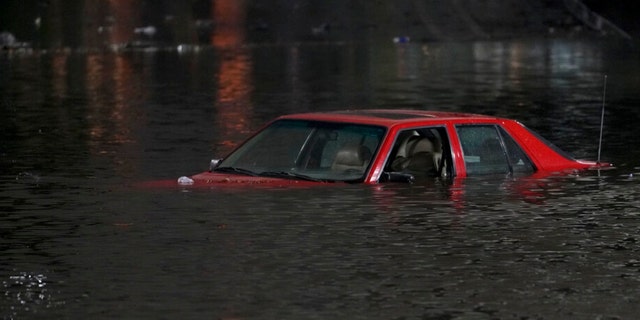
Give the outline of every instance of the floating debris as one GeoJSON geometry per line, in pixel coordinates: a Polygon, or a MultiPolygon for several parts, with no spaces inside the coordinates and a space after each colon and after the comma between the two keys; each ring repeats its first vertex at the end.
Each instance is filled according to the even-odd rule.
{"type": "Polygon", "coordinates": [[[144,35],[148,37],[152,37],[156,34],[157,30],[155,26],[146,26],[144,27],[139,27],[134,29],[134,33],[137,34],[144,35]]]}
{"type": "Polygon", "coordinates": [[[327,35],[329,32],[331,28],[330,24],[328,23],[324,23],[320,25],[320,26],[312,28],[312,35],[317,36],[327,35]]]}
{"type": "Polygon", "coordinates": [[[194,184],[194,180],[190,178],[185,176],[180,176],[182,177],[178,178],[178,184],[181,185],[192,185],[194,184]]]}
{"type": "Polygon", "coordinates": [[[22,172],[17,174],[15,180],[18,182],[28,184],[38,185],[40,181],[40,176],[33,174],[29,172],[22,172]]]}
{"type": "Polygon", "coordinates": [[[13,51],[21,49],[28,49],[32,46],[27,42],[20,42],[12,33],[7,31],[2,31],[4,32],[0,32],[0,49],[4,50],[13,51]]]}
{"type": "Polygon", "coordinates": [[[410,37],[408,36],[398,36],[393,38],[393,42],[397,44],[402,43],[409,43],[410,41],[410,37]]]}

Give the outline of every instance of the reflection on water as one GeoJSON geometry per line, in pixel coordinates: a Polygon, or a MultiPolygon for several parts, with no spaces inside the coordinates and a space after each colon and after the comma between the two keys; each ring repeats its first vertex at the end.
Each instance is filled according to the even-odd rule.
{"type": "Polygon", "coordinates": [[[55,292],[53,295],[47,287],[47,276],[42,274],[31,274],[24,272],[10,276],[2,282],[3,297],[6,303],[4,305],[8,307],[3,315],[4,318],[16,318],[27,317],[34,314],[46,315],[49,308],[54,308],[61,305],[54,300],[55,292]]]}
{"type": "Polygon", "coordinates": [[[251,133],[248,115],[252,114],[253,107],[250,99],[252,92],[252,82],[250,78],[252,71],[251,53],[244,49],[236,49],[245,42],[245,35],[243,31],[245,9],[242,8],[244,1],[217,1],[213,7],[212,18],[218,22],[219,27],[214,30],[211,37],[211,42],[213,46],[220,49],[223,56],[217,71],[216,92],[216,104],[218,117],[214,125],[219,128],[220,144],[230,151],[237,142],[236,135],[240,133],[246,136],[251,133]]]}
{"type": "MultiPolygon", "coordinates": [[[[359,318],[634,318],[637,310],[639,210],[637,151],[627,148],[636,140],[637,96],[637,53],[613,44],[563,40],[411,44],[375,43],[340,43],[231,45],[246,38],[242,32],[221,29],[213,32],[206,47],[199,51],[157,50],[85,52],[79,50],[0,55],[0,135],[0,238],[2,293],[0,313],[3,317],[98,318],[359,318]],[[603,158],[619,165],[615,170],[538,178],[425,181],[416,184],[334,185],[300,189],[139,190],[129,186],[139,180],[173,178],[205,169],[210,158],[222,156],[272,117],[288,112],[376,107],[395,108],[408,107],[495,114],[519,119],[568,151],[593,160],[597,154],[603,73],[610,79],[603,158]]],[[[234,14],[241,2],[213,7],[230,24],[243,16],[234,14]]],[[[126,17],[128,2],[109,4],[126,17]]]]}

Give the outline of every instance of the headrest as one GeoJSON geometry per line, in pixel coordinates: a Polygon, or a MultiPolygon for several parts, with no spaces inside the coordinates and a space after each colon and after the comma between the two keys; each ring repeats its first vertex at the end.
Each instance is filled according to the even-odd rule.
{"type": "Polygon", "coordinates": [[[353,144],[343,146],[337,153],[334,161],[334,165],[357,166],[363,166],[369,161],[371,157],[371,153],[367,147],[361,145],[353,144]]]}
{"type": "Polygon", "coordinates": [[[434,152],[434,146],[430,139],[423,137],[415,136],[410,138],[407,144],[407,148],[409,156],[415,154],[423,152],[427,152],[432,153],[434,152]]]}
{"type": "Polygon", "coordinates": [[[408,132],[403,132],[401,135],[399,146],[396,156],[399,157],[406,157],[410,155],[410,151],[408,145],[411,140],[417,138],[419,138],[419,133],[413,130],[408,132]]]}

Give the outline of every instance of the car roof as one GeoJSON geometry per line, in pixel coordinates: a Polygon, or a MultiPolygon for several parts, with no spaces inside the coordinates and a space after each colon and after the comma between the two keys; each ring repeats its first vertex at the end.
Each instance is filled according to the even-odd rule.
{"type": "Polygon", "coordinates": [[[405,123],[412,123],[424,121],[435,122],[445,120],[450,121],[475,119],[484,121],[502,119],[496,117],[485,115],[468,113],[404,109],[360,109],[358,110],[347,110],[339,111],[293,114],[280,117],[279,119],[299,119],[325,121],[350,122],[366,124],[374,124],[388,126],[405,123]]]}

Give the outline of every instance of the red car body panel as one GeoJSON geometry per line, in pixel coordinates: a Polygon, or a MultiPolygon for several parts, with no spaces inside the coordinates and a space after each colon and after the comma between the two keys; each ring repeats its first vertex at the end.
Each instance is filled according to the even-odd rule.
{"type": "MultiPolygon", "coordinates": [[[[560,154],[517,121],[503,118],[475,114],[411,110],[361,110],[319,113],[307,113],[282,116],[268,123],[259,132],[278,120],[291,119],[373,125],[386,128],[387,132],[370,162],[369,168],[366,173],[362,182],[366,184],[374,184],[379,182],[395,142],[396,136],[403,130],[422,127],[435,126],[445,128],[449,142],[454,178],[462,178],[467,176],[463,152],[456,128],[457,125],[472,124],[488,124],[501,126],[525,152],[535,167],[535,176],[595,168],[610,167],[607,163],[600,164],[593,161],[574,160],[560,154]]],[[[323,183],[293,179],[252,176],[248,176],[232,173],[204,172],[189,177],[193,180],[192,186],[235,185],[248,185],[278,187],[319,185],[323,183]]]]}
{"type": "Polygon", "coordinates": [[[255,188],[266,188],[271,189],[275,188],[302,187],[313,187],[321,185],[330,185],[330,183],[326,183],[302,180],[277,178],[259,177],[205,171],[194,175],[188,178],[193,180],[193,184],[181,184],[176,182],[176,179],[160,180],[150,181],[136,184],[136,187],[145,188],[169,188],[179,186],[189,188],[207,188],[224,187],[225,189],[234,188],[244,188],[248,187],[255,188]]]}
{"type": "Polygon", "coordinates": [[[265,177],[248,176],[231,174],[212,172],[207,171],[195,175],[190,178],[199,183],[212,184],[246,185],[251,185],[271,187],[305,186],[313,185],[317,185],[318,182],[294,179],[271,178],[265,177]]]}

